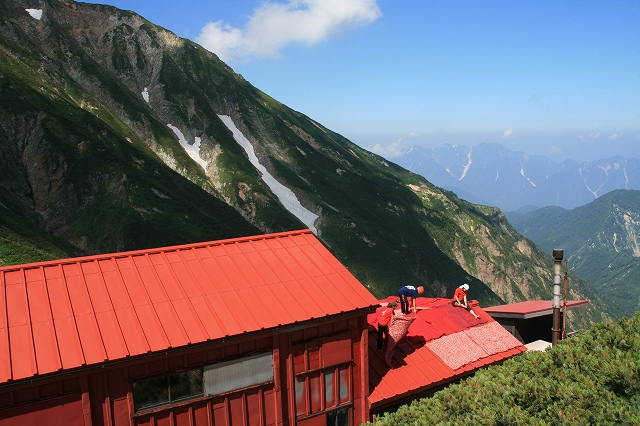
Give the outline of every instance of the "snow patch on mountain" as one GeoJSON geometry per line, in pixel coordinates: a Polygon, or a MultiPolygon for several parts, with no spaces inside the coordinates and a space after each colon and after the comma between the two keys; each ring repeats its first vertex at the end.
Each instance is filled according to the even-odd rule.
{"type": "Polygon", "coordinates": [[[276,180],[259,161],[251,144],[245,136],[236,127],[231,117],[224,115],[217,115],[232,133],[235,140],[246,152],[251,163],[261,174],[263,180],[277,197],[286,209],[304,223],[314,234],[318,234],[314,222],[319,216],[305,208],[299,201],[294,193],[288,188],[276,180]]]}
{"type": "Polygon", "coordinates": [[[458,181],[462,181],[466,175],[473,162],[472,157],[472,155],[473,147],[471,147],[468,152],[467,155],[467,164],[464,165],[463,172],[458,181]]]}
{"type": "Polygon", "coordinates": [[[200,157],[200,152],[201,138],[197,137],[196,136],[193,144],[189,144],[186,139],[183,133],[175,126],[171,124],[166,124],[178,137],[180,145],[184,148],[188,155],[202,167],[206,172],[207,165],[206,161],[200,157]]]}
{"type": "Polygon", "coordinates": [[[41,20],[42,14],[43,13],[42,9],[25,9],[31,16],[32,17],[37,20],[41,20]]]}
{"type": "Polygon", "coordinates": [[[526,175],[524,167],[521,164],[520,172],[521,176],[526,179],[526,181],[532,185],[534,187],[536,187],[536,184],[527,176],[526,175]]]}

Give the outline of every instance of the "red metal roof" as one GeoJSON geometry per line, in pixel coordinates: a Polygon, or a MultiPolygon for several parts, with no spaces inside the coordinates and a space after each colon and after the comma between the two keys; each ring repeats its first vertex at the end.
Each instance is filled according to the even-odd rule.
{"type": "MultiPolygon", "coordinates": [[[[384,352],[377,350],[377,320],[383,308],[379,308],[376,312],[368,315],[369,333],[370,394],[369,398],[372,408],[407,399],[456,380],[479,368],[500,362],[527,350],[519,341],[481,309],[475,301],[470,302],[474,312],[481,317],[477,320],[466,310],[451,306],[451,299],[417,298],[417,309],[416,319],[412,322],[407,335],[395,348],[390,368],[385,361],[384,352]]],[[[380,302],[382,304],[398,298],[392,297],[380,302]]],[[[403,315],[397,310],[396,315],[403,315]]]]}
{"type": "Polygon", "coordinates": [[[61,260],[0,268],[0,383],[30,378],[51,373],[261,330],[375,306],[378,300],[335,258],[309,230],[305,230],[154,249],[61,260]]]}
{"type": "MultiPolygon", "coordinates": [[[[551,315],[553,311],[553,300],[530,300],[532,301],[527,301],[490,307],[484,308],[484,311],[488,313],[495,318],[499,317],[510,318],[520,318],[524,319],[547,315],[551,315]]],[[[586,306],[589,302],[589,300],[577,300],[573,301],[567,301],[566,304],[567,309],[570,310],[586,306]]]]}

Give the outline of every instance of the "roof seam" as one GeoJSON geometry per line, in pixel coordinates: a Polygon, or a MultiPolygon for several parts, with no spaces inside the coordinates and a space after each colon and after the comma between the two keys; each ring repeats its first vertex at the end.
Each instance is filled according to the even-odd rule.
{"type": "MultiPolygon", "coordinates": [[[[237,267],[227,250],[223,250],[224,256],[214,256],[212,257],[219,268],[219,272],[225,276],[227,283],[231,283],[237,281],[227,270],[227,262],[231,264],[235,269],[237,267]],[[223,259],[224,257],[225,261],[219,262],[219,259],[223,259]]],[[[232,297],[236,291],[228,288],[219,288],[216,294],[217,298],[219,298],[219,303],[222,303],[226,306],[233,306],[234,298],[232,297]]],[[[245,324],[237,313],[238,309],[227,309],[225,312],[240,329],[244,329],[245,324]]],[[[225,317],[224,321],[229,321],[225,317]]]]}
{"type": "MultiPolygon", "coordinates": [[[[114,306],[111,292],[109,292],[109,287],[106,282],[104,277],[103,272],[98,262],[100,259],[92,259],[97,271],[101,271],[98,275],[100,281],[107,293],[108,297],[108,302],[116,322],[118,324],[118,328],[122,342],[125,345],[126,353],[130,355],[131,353],[130,349],[123,332],[122,325],[118,316],[117,311],[114,306]]],[[[104,339],[101,332],[101,338],[104,343],[104,339]]],[[[84,281],[85,277],[83,272],[82,277],[84,281]]],[[[108,260],[109,258],[104,259],[108,260]]],[[[80,266],[81,269],[81,263],[80,266]]]]}
{"type": "MultiPolygon", "coordinates": [[[[27,329],[29,333],[29,340],[31,344],[31,348],[35,354],[36,350],[33,329],[33,324],[29,302],[29,296],[27,287],[26,274],[25,270],[21,271],[22,284],[27,308],[25,313],[28,319],[28,325],[27,329]]],[[[38,374],[38,361],[37,356],[34,356],[33,359],[35,370],[31,374],[38,374]]]]}
{"type": "MultiPolygon", "coordinates": [[[[159,286],[168,302],[168,307],[174,318],[179,326],[182,337],[185,341],[189,341],[188,335],[184,329],[184,325],[177,314],[177,313],[167,290],[164,283],[159,275],[157,270],[150,257],[151,254],[159,254],[163,255],[163,251],[155,253],[146,253],[145,255],[149,261],[150,269],[154,275],[159,286]]],[[[171,341],[171,337],[169,333],[167,333],[169,340],[169,347],[173,347],[173,342],[171,341]]],[[[165,257],[165,266],[167,263],[165,257]]],[[[163,326],[164,329],[164,323],[163,326]]]]}
{"type": "Polygon", "coordinates": [[[4,312],[4,320],[6,328],[6,350],[7,348],[6,359],[8,360],[8,364],[7,379],[12,381],[13,377],[13,366],[10,348],[10,340],[9,325],[8,316],[7,293],[6,294],[7,287],[4,272],[0,276],[0,283],[2,290],[2,301],[4,312]]]}
{"type": "MultiPolygon", "coordinates": [[[[151,347],[149,340],[146,334],[139,317],[134,305],[129,288],[126,283],[126,281],[122,275],[122,272],[115,258],[110,258],[112,259],[108,259],[112,264],[119,280],[123,287],[127,295],[129,306],[131,310],[133,315],[138,319],[137,323],[142,334],[144,338],[146,345],[147,351],[150,351],[151,347]]],[[[96,263],[100,271],[103,272],[99,262],[96,263]]],[[[127,350],[130,355],[131,352],[127,344],[127,350]]],[[[124,338],[125,344],[126,346],[126,338],[124,338]]],[[[116,316],[117,319],[117,313],[116,316]]]]}
{"type": "MultiPolygon", "coordinates": [[[[107,359],[108,357],[108,352],[104,340],[103,332],[100,326],[100,324],[96,315],[96,309],[93,298],[89,290],[86,278],[84,274],[80,274],[80,280],[90,305],[92,314],[91,317],[99,336],[104,357],[107,359]]],[[[63,264],[59,264],[58,266],[60,269],[60,276],[66,283],[66,279],[64,273],[63,264]]],[[[78,339],[80,340],[80,345],[86,365],[86,360],[85,349],[82,343],[82,339],[78,339]]],[[[72,304],[72,310],[75,316],[76,314],[72,304]]],[[[78,263],[78,268],[82,268],[81,267],[78,263]]]]}
{"type": "MultiPolygon", "coordinates": [[[[47,293],[48,302],[48,312],[50,320],[51,326],[53,330],[54,337],[56,342],[58,342],[58,333],[55,326],[55,322],[53,316],[53,312],[51,304],[51,298],[49,294],[49,286],[47,282],[46,277],[44,270],[44,266],[42,266],[38,269],[40,269],[42,282],[45,289],[47,293]]],[[[57,358],[59,370],[62,366],[62,357],[61,352],[60,345],[56,345],[57,358]]],[[[36,358],[36,366],[37,364],[37,356],[36,358]]],[[[35,343],[34,345],[34,351],[35,349],[35,343]]],[[[62,273],[62,271],[59,272],[62,273]]],[[[30,325],[33,326],[33,324],[30,325]]]]}
{"type": "MultiPolygon", "coordinates": [[[[191,310],[193,315],[198,322],[202,335],[206,336],[208,340],[209,336],[202,319],[194,307],[192,303],[191,298],[185,291],[184,287],[180,281],[179,278],[171,266],[170,269],[183,294],[183,295],[188,302],[189,309],[191,310]]],[[[191,268],[185,268],[190,280],[194,285],[198,289],[199,295],[204,295],[201,287],[193,275],[191,268]]],[[[187,261],[184,256],[183,252],[190,249],[186,249],[182,250],[178,250],[177,253],[182,261],[183,265],[187,265],[187,261]]],[[[168,267],[170,264],[168,262],[168,267]]]]}
{"type": "MultiPolygon", "coordinates": [[[[209,294],[213,294],[213,292],[208,293],[205,291],[203,291],[203,298],[205,302],[211,309],[211,313],[216,319],[218,324],[223,331],[224,336],[230,334],[228,329],[225,325],[225,322],[219,317],[217,308],[215,310],[209,297],[209,294]]],[[[194,250],[197,260],[202,268],[202,270],[206,275],[210,281],[213,286],[216,281],[214,277],[210,274],[209,268],[205,267],[204,260],[199,252],[194,248],[191,249],[194,250]]],[[[208,247],[206,247],[207,252],[210,254],[210,258],[215,262],[215,257],[208,247]]],[[[216,293],[221,295],[223,293],[216,287],[216,293]]],[[[227,279],[226,275],[223,270],[221,273],[225,276],[225,279],[227,279]]]]}
{"type": "MultiPolygon", "coordinates": [[[[130,255],[128,258],[132,265],[133,270],[136,278],[141,288],[144,293],[146,301],[148,306],[155,314],[153,316],[153,320],[157,328],[157,329],[161,331],[162,335],[165,345],[169,346],[170,341],[165,330],[164,329],[158,315],[153,302],[150,297],[149,292],[140,274],[139,268],[136,267],[134,255],[130,255]]],[[[147,341],[149,344],[149,348],[151,349],[151,344],[149,339],[147,337],[147,341]]],[[[146,258],[147,262],[151,265],[150,259],[146,258]]],[[[143,331],[146,339],[146,333],[143,327],[143,331]]],[[[137,317],[137,311],[136,314],[137,317]]]]}

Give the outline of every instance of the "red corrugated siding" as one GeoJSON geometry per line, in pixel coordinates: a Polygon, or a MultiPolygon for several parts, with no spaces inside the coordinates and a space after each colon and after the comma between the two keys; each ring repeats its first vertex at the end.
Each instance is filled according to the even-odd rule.
{"type": "Polygon", "coordinates": [[[48,400],[43,402],[35,402],[12,410],[6,411],[0,413],[0,423],[4,426],[40,426],[44,425],[51,426],[85,426],[81,396],[76,394],[48,400]]]}
{"type": "Polygon", "coordinates": [[[315,237],[309,230],[220,241],[0,268],[0,383],[8,382],[99,363],[280,326],[369,307],[378,302],[315,237]]]}
{"type": "Polygon", "coordinates": [[[344,316],[311,321],[301,328],[276,328],[257,334],[247,334],[223,341],[218,340],[209,344],[185,347],[175,351],[155,353],[147,357],[130,358],[124,362],[108,363],[98,368],[88,368],[32,380],[17,382],[2,388],[0,395],[0,424],[10,424],[21,419],[21,413],[31,411],[32,407],[43,408],[38,414],[28,416],[43,425],[52,413],[62,413],[55,403],[70,394],[81,400],[80,408],[65,413],[77,421],[82,417],[96,425],[106,424],[173,425],[208,425],[217,424],[251,426],[268,426],[276,424],[292,424],[297,420],[310,418],[336,409],[337,404],[353,404],[350,413],[356,425],[368,420],[368,409],[364,402],[367,390],[366,367],[363,363],[363,341],[366,336],[366,322],[358,311],[344,316]],[[272,350],[274,355],[274,382],[210,397],[198,396],[194,398],[135,412],[131,384],[147,378],[214,364],[240,356],[272,350]],[[303,413],[301,418],[295,420],[295,409],[293,361],[290,351],[294,347],[303,352],[303,374],[313,378],[323,374],[333,375],[333,380],[316,382],[305,394],[315,412],[303,413]],[[341,392],[340,387],[347,389],[347,393],[341,392]],[[46,405],[37,403],[46,399],[46,405]],[[324,400],[326,394],[333,396],[324,400]]]}

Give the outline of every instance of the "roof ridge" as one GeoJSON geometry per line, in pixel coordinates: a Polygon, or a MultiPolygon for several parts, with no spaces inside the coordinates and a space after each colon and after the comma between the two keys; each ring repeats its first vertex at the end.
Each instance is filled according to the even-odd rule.
{"type": "Polygon", "coordinates": [[[36,262],[4,266],[0,266],[0,272],[15,270],[28,269],[44,266],[50,266],[58,264],[67,264],[88,261],[101,260],[134,256],[144,254],[151,254],[210,246],[218,246],[237,243],[286,237],[307,234],[313,234],[310,229],[300,229],[302,230],[284,231],[275,233],[254,235],[224,239],[220,240],[206,241],[177,245],[165,246],[134,250],[90,255],[36,262]]]}

